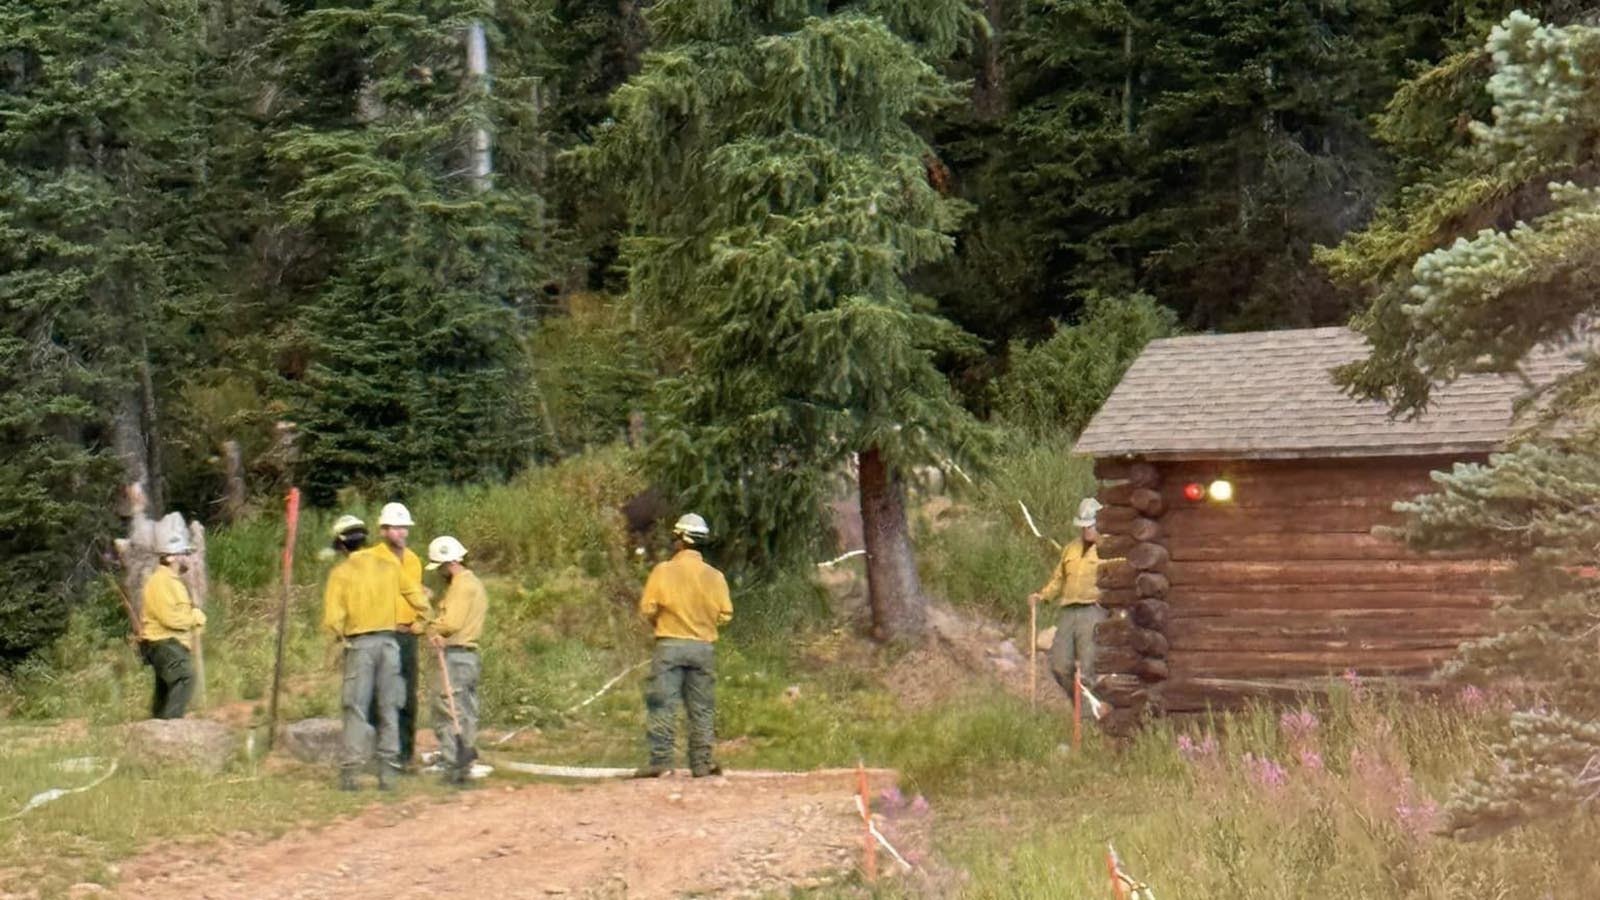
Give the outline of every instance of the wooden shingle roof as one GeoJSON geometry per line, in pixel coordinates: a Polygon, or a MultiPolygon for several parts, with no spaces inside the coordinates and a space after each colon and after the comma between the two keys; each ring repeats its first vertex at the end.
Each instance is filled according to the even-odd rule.
{"type": "MultiPolygon", "coordinates": [[[[1435,390],[1428,410],[1416,419],[1390,419],[1386,404],[1352,399],[1332,382],[1331,369],[1366,356],[1365,338],[1343,326],[1255,333],[1177,337],[1150,342],[1084,431],[1074,450],[1097,457],[1139,456],[1154,459],[1363,457],[1485,453],[1502,447],[1512,430],[1512,405],[1529,387],[1517,377],[1472,374],[1435,390]]],[[[1544,384],[1582,364],[1570,353],[1540,353],[1526,363],[1523,370],[1534,384],[1544,384]]]]}

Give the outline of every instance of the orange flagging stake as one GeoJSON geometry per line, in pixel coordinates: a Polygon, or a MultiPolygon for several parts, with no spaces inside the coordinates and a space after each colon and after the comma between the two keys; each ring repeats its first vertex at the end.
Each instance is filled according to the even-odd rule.
{"type": "Polygon", "coordinates": [[[1114,849],[1108,841],[1106,859],[1106,863],[1111,884],[1113,900],[1128,900],[1128,894],[1124,887],[1124,883],[1119,870],[1120,868],[1114,849]]]}
{"type": "Polygon", "coordinates": [[[876,840],[872,832],[868,781],[863,761],[858,760],[857,775],[857,801],[863,821],[864,863],[867,880],[875,883],[877,872],[876,840]]]}

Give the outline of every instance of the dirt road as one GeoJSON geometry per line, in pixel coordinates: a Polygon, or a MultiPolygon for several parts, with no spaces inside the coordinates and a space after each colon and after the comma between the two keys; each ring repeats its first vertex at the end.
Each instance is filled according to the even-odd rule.
{"type": "MultiPolygon", "coordinates": [[[[672,778],[570,786],[543,784],[503,787],[491,780],[448,801],[375,806],[354,818],[257,845],[227,841],[195,848],[159,848],[123,865],[117,895],[130,898],[383,898],[387,900],[431,896],[664,898],[685,895],[739,897],[823,884],[852,872],[861,860],[861,824],[854,805],[851,776],[809,774],[757,780],[672,778]]],[[[889,786],[880,777],[872,790],[889,786]]]]}

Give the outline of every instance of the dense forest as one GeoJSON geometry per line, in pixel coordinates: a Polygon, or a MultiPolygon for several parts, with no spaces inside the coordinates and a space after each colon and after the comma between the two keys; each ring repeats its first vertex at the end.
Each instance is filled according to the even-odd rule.
{"type": "MultiPolygon", "coordinates": [[[[488,481],[642,428],[651,480],[717,522],[733,565],[774,567],[808,553],[831,474],[858,459],[866,515],[905,540],[899,479],[918,463],[982,463],[1001,426],[1027,436],[1079,429],[1145,340],[1180,330],[1240,330],[1362,321],[1382,353],[1351,381],[1355,390],[1421,403],[1414,334],[1394,322],[1411,262],[1461,235],[1550,209],[1519,186],[1550,173],[1592,183],[1591,134],[1552,137],[1547,159],[1500,183],[1473,178],[1468,150],[1491,113],[1489,31],[1515,8],[1552,25],[1583,21],[1582,4],[1073,0],[777,0],[765,3],[658,0],[372,3],[0,0],[0,558],[0,658],[15,659],[56,636],[116,529],[123,484],[142,483],[153,504],[221,522],[254,515],[295,483],[323,506],[348,487],[398,498],[427,485],[488,481]]],[[[908,547],[881,546],[873,591],[916,592],[908,547]]],[[[1482,346],[1473,333],[1427,374],[1447,377],[1482,346]]],[[[1529,341],[1496,348],[1509,365],[1529,341]]]]}

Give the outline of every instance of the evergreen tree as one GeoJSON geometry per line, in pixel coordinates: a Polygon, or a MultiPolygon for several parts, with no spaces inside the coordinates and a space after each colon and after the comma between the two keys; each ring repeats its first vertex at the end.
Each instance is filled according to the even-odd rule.
{"type": "Polygon", "coordinates": [[[1450,159],[1441,177],[1409,192],[1374,228],[1329,257],[1340,273],[1387,277],[1362,326],[1376,347],[1370,360],[1343,373],[1353,391],[1391,401],[1403,413],[1426,407],[1432,386],[1470,372],[1516,370],[1534,351],[1579,337],[1585,365],[1551,385],[1533,409],[1543,427],[1486,465],[1463,464],[1441,479],[1441,492],[1412,503],[1403,533],[1414,546],[1430,549],[1468,547],[1515,557],[1517,597],[1502,610],[1504,632],[1466,650],[1455,674],[1505,686],[1526,682],[1541,704],[1512,718],[1512,736],[1498,748],[1498,764],[1467,785],[1449,808],[1449,829],[1464,835],[1484,835],[1524,821],[1593,804],[1600,779],[1600,704],[1592,690],[1600,671],[1594,656],[1594,623],[1600,620],[1600,585],[1583,575],[1600,541],[1595,511],[1600,509],[1600,362],[1592,354],[1592,328],[1600,303],[1591,286],[1600,274],[1591,249],[1600,233],[1600,198],[1593,167],[1600,134],[1600,28],[1547,26],[1514,12],[1488,38],[1493,120],[1471,124],[1473,143],[1450,159]],[[1427,247],[1407,265],[1407,248],[1427,247]]]}
{"type": "MultiPolygon", "coordinates": [[[[277,81],[268,97],[267,160],[275,201],[267,213],[286,222],[289,269],[258,301],[295,311],[281,321],[274,350],[303,439],[303,480],[317,501],[327,502],[335,489],[352,481],[380,485],[393,494],[419,484],[499,477],[529,462],[538,443],[522,336],[542,281],[546,256],[527,121],[513,115],[521,101],[498,101],[467,71],[462,35],[473,20],[487,23],[493,47],[502,46],[494,13],[487,5],[465,0],[419,5],[381,2],[287,8],[271,33],[277,81]],[[515,164],[486,179],[473,175],[473,140],[480,127],[504,137],[515,164]]],[[[495,83],[510,97],[524,97],[535,63],[517,54],[494,57],[495,83]]]]}
{"type": "Polygon", "coordinates": [[[64,631],[70,598],[92,569],[91,547],[112,529],[120,475],[112,423],[130,397],[138,397],[138,371],[159,306],[173,290],[175,265],[164,245],[173,217],[172,205],[192,180],[181,140],[191,110],[181,80],[173,78],[195,56],[196,8],[163,0],[5,2],[0,7],[0,246],[0,454],[0,557],[0,662],[12,661],[64,631]]]}
{"type": "Polygon", "coordinates": [[[954,100],[952,88],[932,66],[976,26],[972,11],[959,0],[757,4],[664,0],[647,11],[655,42],[641,69],[614,97],[614,123],[584,156],[590,170],[615,179],[625,194],[632,230],[622,246],[633,292],[659,320],[671,323],[686,362],[680,374],[661,383],[652,466],[685,503],[707,514],[748,562],[778,563],[815,544],[824,480],[853,454],[858,459],[874,630],[881,638],[917,637],[924,625],[924,602],[909,545],[901,475],[909,466],[970,450],[981,434],[934,363],[970,342],[905,286],[906,273],[947,255],[961,206],[936,192],[924,171],[928,148],[910,121],[954,100]]]}

